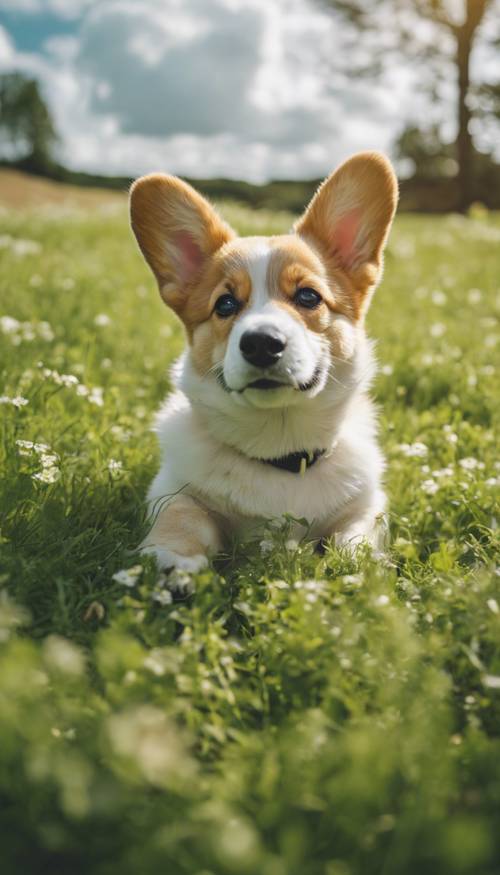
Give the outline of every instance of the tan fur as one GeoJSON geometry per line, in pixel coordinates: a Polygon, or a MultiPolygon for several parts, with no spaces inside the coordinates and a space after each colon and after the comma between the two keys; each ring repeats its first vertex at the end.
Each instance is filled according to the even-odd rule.
{"type": "Polygon", "coordinates": [[[272,238],[271,242],[274,249],[270,262],[267,280],[271,294],[283,299],[289,304],[289,310],[311,330],[322,331],[331,323],[327,311],[341,313],[353,319],[354,314],[350,298],[342,288],[342,276],[329,274],[317,254],[297,234],[272,238]],[[317,291],[322,297],[324,304],[313,310],[297,307],[292,300],[298,288],[308,287],[317,291]]]}
{"type": "Polygon", "coordinates": [[[218,215],[213,207],[189,185],[176,177],[159,174],[151,174],[140,179],[133,184],[130,195],[131,224],[141,249],[156,278],[163,298],[172,308],[182,313],[190,293],[204,271],[211,256],[234,236],[234,232],[218,215]],[[191,241],[197,257],[190,263],[183,262],[177,241],[184,235],[191,241]]]}
{"type": "Polygon", "coordinates": [[[397,182],[389,162],[379,153],[367,152],[355,155],[342,165],[322,183],[302,218],[295,225],[296,232],[308,242],[318,249],[332,279],[337,277],[352,300],[355,318],[359,318],[366,311],[371,291],[379,278],[382,265],[382,254],[397,204],[398,194],[397,182]]]}
{"type": "Polygon", "coordinates": [[[161,508],[145,541],[143,547],[160,543],[164,548],[182,556],[191,557],[206,553],[208,548],[212,553],[222,548],[222,543],[219,531],[214,518],[202,506],[187,495],[180,495],[161,508]]]}

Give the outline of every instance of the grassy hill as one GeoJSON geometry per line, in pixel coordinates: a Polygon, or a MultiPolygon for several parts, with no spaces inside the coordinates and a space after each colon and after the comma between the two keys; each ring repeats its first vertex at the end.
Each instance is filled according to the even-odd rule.
{"type": "MultiPolygon", "coordinates": [[[[499,475],[495,435],[500,407],[495,364],[498,346],[499,216],[399,217],[390,241],[384,281],[375,298],[369,320],[382,368],[373,391],[380,405],[381,440],[387,454],[392,544],[386,558],[377,562],[361,552],[355,561],[331,548],[320,558],[305,541],[291,541],[286,524],[271,528],[255,543],[241,544],[196,579],[178,575],[173,595],[152,566],[134,552],[144,530],[144,494],[158,460],[150,418],[168,388],[167,368],[183,346],[180,325],[161,303],[131,237],[124,197],[87,193],[86,209],[72,189],[43,207],[19,177],[11,177],[11,201],[0,183],[0,410],[0,515],[0,828],[3,875],[55,872],[100,875],[406,875],[496,875],[500,867],[500,615],[496,516],[499,475]]],[[[244,234],[286,230],[290,215],[228,206],[224,213],[244,234]]]]}

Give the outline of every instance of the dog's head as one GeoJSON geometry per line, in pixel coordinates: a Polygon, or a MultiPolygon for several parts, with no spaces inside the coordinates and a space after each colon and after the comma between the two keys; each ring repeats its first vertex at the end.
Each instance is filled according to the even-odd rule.
{"type": "Polygon", "coordinates": [[[397,202],[397,183],[389,161],[377,153],[361,153],[348,160],[324,181],[290,235],[238,238],[207,201],[190,186],[176,177],[155,174],[138,179],[131,191],[131,223],[141,249],[156,278],[163,300],[174,309],[186,327],[192,365],[198,375],[237,402],[261,408],[289,406],[318,395],[355,356],[357,337],[372,294],[381,274],[383,250],[397,202]]]}

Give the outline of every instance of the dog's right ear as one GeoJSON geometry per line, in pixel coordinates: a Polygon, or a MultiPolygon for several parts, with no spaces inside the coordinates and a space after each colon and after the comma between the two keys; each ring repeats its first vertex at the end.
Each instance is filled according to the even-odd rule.
{"type": "Polygon", "coordinates": [[[235,235],[231,228],[220,218],[212,206],[189,185],[176,177],[160,174],[152,174],[139,179],[133,184],[130,194],[131,224],[140,248],[155,276],[163,299],[176,310],[182,308],[190,286],[199,278],[208,259],[225,243],[232,239],[235,235]]]}

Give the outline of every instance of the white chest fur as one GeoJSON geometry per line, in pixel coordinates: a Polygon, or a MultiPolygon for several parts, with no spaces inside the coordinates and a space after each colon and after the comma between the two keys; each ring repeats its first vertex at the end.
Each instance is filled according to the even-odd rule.
{"type": "MultiPolygon", "coordinates": [[[[278,518],[285,514],[310,521],[312,537],[333,534],[337,522],[354,516],[362,517],[369,511],[375,514],[381,510],[383,502],[380,489],[383,460],[374,435],[373,414],[370,403],[363,394],[352,402],[336,432],[330,428],[328,441],[315,448],[325,449],[327,453],[302,475],[274,468],[215,438],[200,413],[193,409],[186,396],[179,392],[171,396],[158,418],[158,432],[164,458],[161,468],[150,489],[149,498],[153,504],[180,491],[197,499],[208,509],[223,517],[227,530],[243,534],[253,528],[258,520],[278,518]]],[[[310,438],[305,428],[304,449],[313,449],[305,444],[310,438]]]]}

